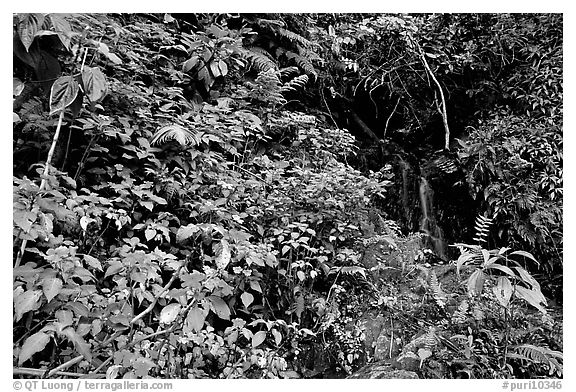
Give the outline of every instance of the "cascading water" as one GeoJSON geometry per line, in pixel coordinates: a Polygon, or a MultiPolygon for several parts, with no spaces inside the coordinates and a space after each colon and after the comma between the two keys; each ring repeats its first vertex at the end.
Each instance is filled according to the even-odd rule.
{"type": "Polygon", "coordinates": [[[438,256],[445,259],[445,243],[442,230],[437,224],[433,208],[434,204],[433,195],[433,191],[428,181],[425,176],[421,176],[420,179],[419,193],[421,209],[420,231],[428,236],[426,240],[428,244],[436,254],[438,256]]]}

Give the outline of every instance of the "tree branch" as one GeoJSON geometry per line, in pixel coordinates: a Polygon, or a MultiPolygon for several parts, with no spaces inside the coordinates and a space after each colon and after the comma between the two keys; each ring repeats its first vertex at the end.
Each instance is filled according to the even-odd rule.
{"type": "Polygon", "coordinates": [[[444,149],[449,150],[450,131],[448,125],[446,105],[445,97],[441,86],[438,80],[432,71],[426,59],[423,51],[419,44],[416,44],[422,61],[428,73],[437,86],[440,96],[442,105],[442,109],[441,113],[443,121],[445,132],[445,144],[444,149]]]}

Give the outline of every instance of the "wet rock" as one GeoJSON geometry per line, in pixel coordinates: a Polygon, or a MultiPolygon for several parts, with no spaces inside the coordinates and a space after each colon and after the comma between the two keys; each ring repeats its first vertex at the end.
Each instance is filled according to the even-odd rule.
{"type": "Polygon", "coordinates": [[[383,361],[379,361],[365,366],[346,378],[351,379],[419,379],[418,375],[414,372],[401,369],[395,369],[389,364],[383,361]]]}
{"type": "Polygon", "coordinates": [[[415,371],[419,370],[420,366],[421,359],[414,352],[409,351],[404,353],[403,353],[397,357],[393,364],[395,368],[408,371],[415,371]]]}

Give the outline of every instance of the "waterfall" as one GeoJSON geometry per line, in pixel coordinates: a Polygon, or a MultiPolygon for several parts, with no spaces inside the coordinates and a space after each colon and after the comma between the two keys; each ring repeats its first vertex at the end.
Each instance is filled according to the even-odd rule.
{"type": "Polygon", "coordinates": [[[434,212],[433,191],[426,177],[422,176],[420,178],[419,194],[421,209],[420,231],[426,235],[427,237],[426,241],[433,251],[441,258],[445,258],[445,245],[443,233],[441,229],[437,224],[434,212]]]}

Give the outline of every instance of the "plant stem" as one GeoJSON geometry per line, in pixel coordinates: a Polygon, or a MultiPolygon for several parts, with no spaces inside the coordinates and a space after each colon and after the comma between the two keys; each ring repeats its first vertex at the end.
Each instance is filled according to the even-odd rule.
{"type": "MultiPolygon", "coordinates": [[[[47,158],[41,182],[38,193],[40,193],[45,189],[47,182],[47,177],[49,173],[49,169],[58,139],[60,132],[65,110],[62,109],[59,117],[57,126],[47,158]]],[[[28,239],[23,239],[20,249],[15,262],[14,267],[18,267],[21,262],[25,252],[28,239]]]]}

